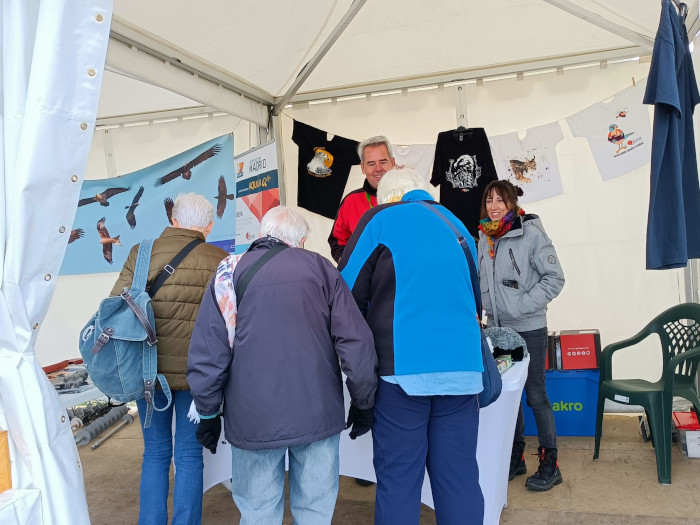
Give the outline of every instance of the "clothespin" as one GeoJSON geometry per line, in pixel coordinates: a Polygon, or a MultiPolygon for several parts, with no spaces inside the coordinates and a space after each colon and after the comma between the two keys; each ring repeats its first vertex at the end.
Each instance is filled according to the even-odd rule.
{"type": "Polygon", "coordinates": [[[636,87],[636,82],[634,77],[632,77],[632,81],[633,87],[636,87]]]}

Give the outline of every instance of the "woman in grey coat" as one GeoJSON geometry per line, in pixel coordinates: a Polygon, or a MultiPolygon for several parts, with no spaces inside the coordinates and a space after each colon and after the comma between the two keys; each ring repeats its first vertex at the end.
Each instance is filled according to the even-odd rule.
{"type": "MultiPolygon", "coordinates": [[[[530,357],[528,376],[525,386],[528,405],[532,408],[537,426],[539,443],[538,451],[539,465],[537,472],[526,479],[526,486],[533,490],[544,491],[563,481],[558,467],[556,433],[552,408],[545,390],[545,360],[547,340],[546,311],[548,303],[560,293],[564,284],[564,275],[554,248],[537,215],[525,213],[518,205],[518,194],[522,195],[522,190],[503,180],[490,182],[483,193],[478,249],[479,270],[483,306],[490,326],[505,326],[513,329],[525,340],[530,357]]],[[[509,480],[526,472],[524,457],[525,442],[523,436],[524,424],[522,406],[518,413],[510,466],[509,480]]]]}

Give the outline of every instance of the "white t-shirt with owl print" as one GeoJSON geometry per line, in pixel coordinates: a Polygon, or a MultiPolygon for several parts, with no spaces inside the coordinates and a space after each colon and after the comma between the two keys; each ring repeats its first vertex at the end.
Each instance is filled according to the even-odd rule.
{"type": "Polygon", "coordinates": [[[524,203],[538,201],[564,193],[556,153],[556,146],[564,137],[558,121],[553,123],[528,129],[524,138],[520,140],[518,132],[514,132],[489,138],[494,161],[499,179],[509,181],[523,190],[523,196],[519,197],[518,201],[524,203]]]}
{"type": "Polygon", "coordinates": [[[620,176],[649,164],[651,160],[651,132],[649,111],[642,101],[645,90],[646,79],[614,95],[611,101],[598,103],[566,119],[573,136],[586,137],[602,177],[606,181],[620,176]]]}

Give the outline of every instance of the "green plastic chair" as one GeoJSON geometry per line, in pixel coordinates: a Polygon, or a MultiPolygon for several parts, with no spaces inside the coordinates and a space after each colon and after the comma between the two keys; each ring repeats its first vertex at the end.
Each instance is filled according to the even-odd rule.
{"type": "Polygon", "coordinates": [[[598,460],[605,398],[631,405],[640,405],[645,409],[649,422],[656,454],[658,481],[663,484],[671,484],[671,436],[672,404],[674,395],[685,398],[700,411],[700,401],[695,383],[700,357],[700,303],[685,303],[670,308],[655,318],[635,336],[626,340],[607,345],[601,354],[600,378],[596,420],[594,458],[598,460]],[[638,379],[612,379],[612,354],[618,350],[636,345],[652,334],[657,334],[660,338],[663,363],[660,380],[654,382],[638,379]]]}

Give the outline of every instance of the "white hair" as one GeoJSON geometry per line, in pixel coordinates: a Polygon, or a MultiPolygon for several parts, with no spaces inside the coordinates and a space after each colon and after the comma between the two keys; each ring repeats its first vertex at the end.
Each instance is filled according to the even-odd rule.
{"type": "Polygon", "coordinates": [[[177,220],[181,228],[206,228],[213,220],[214,211],[212,205],[204,196],[193,193],[181,194],[175,199],[172,211],[172,218],[177,220]]]}
{"type": "Polygon", "coordinates": [[[377,200],[380,205],[393,200],[400,200],[404,194],[414,190],[427,190],[427,185],[423,177],[413,169],[409,168],[398,169],[394,168],[384,174],[377,187],[377,200]]]}
{"type": "Polygon", "coordinates": [[[269,210],[262,218],[260,232],[262,236],[269,235],[278,239],[294,247],[300,246],[301,241],[308,235],[308,226],[305,220],[297,211],[285,206],[280,205],[269,210]]]}
{"type": "Polygon", "coordinates": [[[358,146],[358,155],[362,163],[364,162],[364,152],[365,148],[370,147],[374,147],[384,145],[387,149],[390,158],[394,158],[392,144],[386,136],[379,135],[371,137],[361,142],[358,146]]]}

